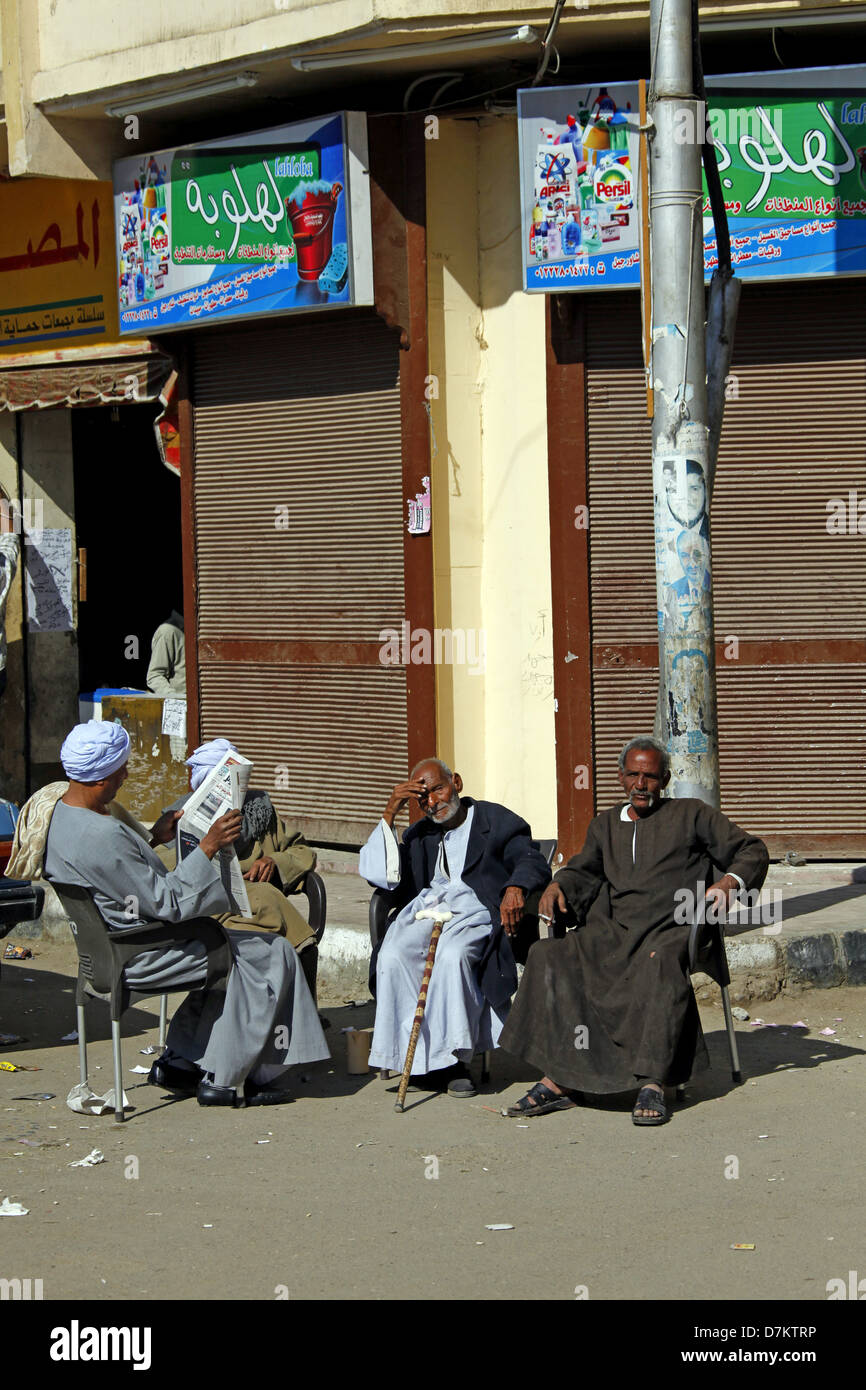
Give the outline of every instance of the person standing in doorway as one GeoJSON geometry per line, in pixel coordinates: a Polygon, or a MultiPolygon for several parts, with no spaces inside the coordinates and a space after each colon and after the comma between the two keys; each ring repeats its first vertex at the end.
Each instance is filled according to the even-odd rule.
{"type": "Polygon", "coordinates": [[[147,673],[147,687],[154,693],[169,696],[173,695],[182,696],[186,695],[184,620],[181,614],[173,609],[168,621],[159,626],[153,636],[151,658],[147,673]]]}

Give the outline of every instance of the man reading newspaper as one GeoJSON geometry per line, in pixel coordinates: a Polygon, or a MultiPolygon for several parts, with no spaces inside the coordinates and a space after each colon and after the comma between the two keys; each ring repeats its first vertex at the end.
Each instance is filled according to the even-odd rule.
{"type": "MultiPolygon", "coordinates": [[[[241,812],[249,785],[252,763],[235,750],[231,750],[219,761],[200,786],[186,801],[176,827],[178,864],[194,852],[215,821],[230,811],[241,812]]],[[[250,920],[252,915],[244,881],[233,842],[219,851],[218,866],[223,886],[233,905],[235,912],[250,920]]]]}
{"type": "MultiPolygon", "coordinates": [[[[125,968],[129,986],[143,993],[170,985],[193,990],[172,1016],[166,1053],[154,1064],[149,1080],[179,1094],[196,1094],[200,1105],[236,1105],[241,1085],[245,1104],[275,1104],[292,1098],[283,1084],[289,1066],[325,1059],[329,1054],[312,998],[291,945],[282,937],[226,928],[234,962],[224,989],[201,989],[207,974],[203,945],[195,940],[183,946],[146,949],[125,968]]],[[[198,843],[174,871],[169,871],[147,843],[107,811],[126,777],[130,737],[120,724],[92,721],[72,729],[60,755],[70,786],[53,808],[44,851],[44,875],[49,881],[86,886],[110,931],[154,920],[181,922],[186,918],[236,910],[233,851],[219,870],[213,862],[240,834],[241,814],[230,805],[240,790],[239,775],[218,776],[190,818],[198,843]],[[223,868],[232,884],[231,896],[224,885],[223,868]],[[224,815],[213,815],[221,804],[224,815]]],[[[177,815],[169,813],[154,826],[153,840],[172,838],[177,815]]]]}
{"type": "MultiPolygon", "coordinates": [[[[224,925],[278,933],[289,940],[297,953],[310,990],[315,1000],[318,955],[317,938],[308,921],[292,903],[289,896],[302,891],[308,873],[316,866],[316,855],[298,831],[291,830],[280,817],[267,792],[249,785],[243,794],[248,768],[236,747],[225,738],[216,738],[199,746],[188,759],[191,789],[169,807],[168,811],[185,811],[214,769],[231,753],[237,758],[238,795],[243,819],[242,834],[233,845],[240,868],[249,911],[220,914],[219,920],[224,925]]],[[[171,844],[157,847],[157,853],[167,868],[174,869],[178,863],[176,835],[171,844]]],[[[188,844],[185,831],[181,839],[188,844]]],[[[322,1018],[323,1028],[330,1025],[322,1018]]]]}

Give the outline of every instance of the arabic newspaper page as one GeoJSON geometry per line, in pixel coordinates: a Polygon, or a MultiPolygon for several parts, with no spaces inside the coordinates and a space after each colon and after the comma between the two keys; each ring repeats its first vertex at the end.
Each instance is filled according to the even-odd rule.
{"type": "MultiPolygon", "coordinates": [[[[230,753],[214,767],[203,783],[190,798],[177,825],[177,850],[179,862],[194,850],[215,821],[230,810],[241,810],[248,789],[253,763],[238,753],[230,753]]],[[[219,851],[219,866],[222,880],[237,913],[250,919],[252,914],[239,862],[234,847],[219,851]]]]}

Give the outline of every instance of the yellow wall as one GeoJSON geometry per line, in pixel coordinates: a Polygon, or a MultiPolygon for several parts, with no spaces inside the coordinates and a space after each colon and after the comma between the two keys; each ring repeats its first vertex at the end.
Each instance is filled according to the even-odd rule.
{"type": "Polygon", "coordinates": [[[468,793],[507,804],[529,820],[537,836],[553,835],[556,827],[543,300],[521,292],[516,122],[509,117],[479,121],[442,120],[427,148],[430,371],[437,379],[439,397],[431,401],[433,464],[432,500],[436,626],[486,632],[486,670],[474,675],[469,663],[437,666],[437,712],[440,755],[463,775],[468,793]]]}

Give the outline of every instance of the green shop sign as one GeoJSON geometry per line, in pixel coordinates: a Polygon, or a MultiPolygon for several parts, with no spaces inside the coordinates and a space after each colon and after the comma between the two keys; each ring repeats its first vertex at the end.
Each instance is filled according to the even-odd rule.
{"type": "Polygon", "coordinates": [[[729,215],[757,218],[768,216],[798,220],[809,214],[821,217],[862,218],[866,210],[866,104],[859,93],[841,91],[806,96],[801,92],[779,90],[746,107],[742,93],[710,93],[706,122],[715,145],[729,215]]]}
{"type": "Polygon", "coordinates": [[[316,183],[321,177],[320,147],[312,144],[305,148],[266,150],[246,148],[223,149],[217,154],[206,154],[195,151],[178,151],[172,159],[170,172],[171,254],[174,264],[217,264],[224,262],[285,260],[294,256],[292,228],[286,207],[298,185],[316,183]]]}

